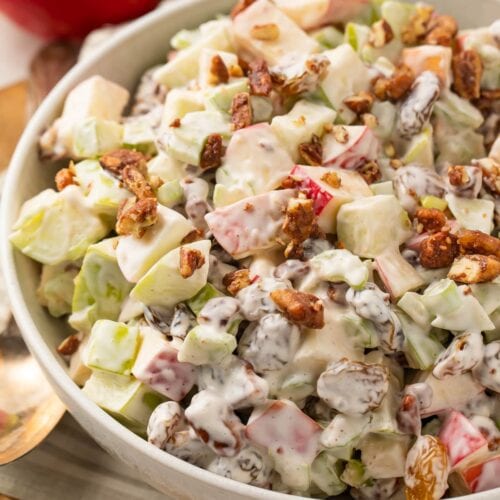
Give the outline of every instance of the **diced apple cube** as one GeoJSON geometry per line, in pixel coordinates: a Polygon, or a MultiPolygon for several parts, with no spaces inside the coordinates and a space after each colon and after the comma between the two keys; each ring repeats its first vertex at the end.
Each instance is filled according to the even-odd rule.
{"type": "Polygon", "coordinates": [[[173,347],[162,335],[155,335],[148,329],[140,330],[143,335],[143,339],[140,350],[132,370],[132,374],[139,380],[150,387],[157,392],[174,401],[179,401],[183,399],[191,389],[196,381],[196,374],[195,367],[188,363],[183,363],[178,361],[178,350],[173,347]]]}
{"type": "Polygon", "coordinates": [[[212,243],[208,240],[202,240],[173,249],[161,258],[139,281],[131,292],[131,296],[147,305],[160,306],[167,308],[174,306],[178,303],[194,296],[207,282],[209,262],[209,252],[212,243]],[[196,269],[191,276],[186,278],[181,275],[180,268],[180,255],[181,249],[197,251],[201,253],[203,262],[200,268],[196,269]]]}
{"type": "Polygon", "coordinates": [[[87,367],[83,359],[87,344],[88,340],[87,336],[80,344],[76,352],[71,356],[69,364],[69,376],[78,386],[83,387],[92,374],[92,370],[87,367]]]}
{"type": "Polygon", "coordinates": [[[294,161],[299,161],[300,156],[298,148],[300,144],[309,142],[314,134],[318,136],[322,136],[324,131],[324,126],[328,124],[332,124],[336,116],[336,112],[332,109],[325,106],[304,100],[299,100],[288,114],[277,116],[271,121],[271,127],[274,132],[279,138],[287,149],[294,161]]]}
{"type": "MultiPolygon", "coordinates": [[[[498,489],[500,486],[500,455],[494,455],[463,470],[455,472],[454,477],[450,476],[450,482],[454,487],[457,482],[457,494],[464,494],[477,493],[479,492],[498,489]]],[[[495,492],[492,492],[491,499],[495,497],[495,492]]],[[[484,498],[490,498],[489,496],[484,498]]]]}
{"type": "Polygon", "coordinates": [[[489,235],[492,230],[494,225],[493,219],[495,208],[495,203],[487,199],[472,199],[459,197],[450,193],[444,196],[450,210],[460,225],[466,229],[481,231],[489,235]]]}
{"type": "Polygon", "coordinates": [[[343,204],[350,202],[358,198],[372,196],[372,193],[368,185],[362,177],[357,172],[338,169],[334,169],[318,167],[308,167],[299,165],[294,168],[291,173],[292,177],[300,182],[298,187],[309,198],[314,200],[315,215],[318,217],[318,223],[321,229],[327,233],[335,233],[336,229],[337,215],[338,211],[343,204]],[[337,175],[340,182],[339,187],[334,187],[331,182],[328,182],[328,177],[332,174],[337,175]]]}
{"type": "Polygon", "coordinates": [[[123,141],[123,126],[117,122],[91,117],[74,125],[73,130],[74,135],[70,152],[70,156],[74,158],[95,158],[105,153],[119,148],[123,141]]]}
{"type": "Polygon", "coordinates": [[[420,46],[403,49],[402,56],[402,62],[411,68],[417,77],[425,71],[432,71],[438,76],[442,84],[446,88],[450,87],[451,80],[451,66],[452,52],[451,48],[439,45],[420,45],[420,46]]]}
{"type": "Polygon", "coordinates": [[[131,118],[126,121],[123,126],[123,136],[122,141],[125,148],[136,150],[148,155],[153,156],[158,152],[155,144],[156,136],[156,132],[151,119],[148,115],[137,117],[131,118]]]}
{"type": "Polygon", "coordinates": [[[380,147],[379,142],[372,130],[368,126],[357,125],[344,127],[348,135],[348,139],[346,143],[339,142],[335,137],[334,133],[325,134],[322,142],[323,146],[323,165],[331,167],[339,167],[345,169],[355,169],[367,162],[377,159],[380,147]]]}
{"type": "Polygon", "coordinates": [[[488,442],[478,429],[460,412],[452,410],[447,416],[442,426],[439,434],[439,438],[446,446],[451,467],[454,468],[458,467],[462,468],[465,463],[470,463],[471,460],[476,460],[479,456],[488,454],[488,442]]]}
{"type": "Polygon", "coordinates": [[[139,328],[132,326],[128,326],[125,324],[107,320],[99,320],[93,325],[86,352],[86,363],[88,367],[94,370],[99,370],[111,372],[123,375],[130,375],[132,367],[138,352],[140,343],[139,328]]]}
{"type": "Polygon", "coordinates": [[[366,471],[371,478],[380,479],[399,477],[403,477],[405,470],[405,462],[410,443],[410,436],[393,434],[388,433],[388,435],[371,433],[367,435],[362,441],[359,446],[361,453],[361,459],[366,468],[366,471]]]}
{"type": "Polygon", "coordinates": [[[163,109],[163,113],[160,128],[162,132],[167,131],[173,122],[177,119],[181,120],[186,114],[194,112],[203,111],[204,107],[203,96],[202,92],[198,91],[181,88],[176,88],[169,91],[167,95],[163,109]]]}
{"type": "Polygon", "coordinates": [[[248,78],[243,78],[233,79],[229,83],[218,85],[205,90],[204,95],[204,101],[207,110],[212,110],[224,113],[229,113],[231,108],[234,96],[239,93],[249,92],[249,87],[248,78]]]}
{"type": "Polygon", "coordinates": [[[283,213],[289,201],[295,194],[294,190],[289,189],[285,190],[274,191],[249,198],[216,210],[206,215],[205,219],[215,238],[224,249],[234,257],[241,258],[278,245],[276,239],[280,236],[283,222],[283,213]],[[249,205],[252,209],[248,210],[249,205]]]}
{"type": "Polygon", "coordinates": [[[228,70],[232,66],[238,66],[238,58],[236,54],[229,52],[207,48],[203,48],[201,51],[199,62],[198,83],[202,89],[208,88],[217,84],[218,82],[215,75],[212,72],[212,62],[214,57],[220,57],[228,70]]]}
{"type": "Polygon", "coordinates": [[[138,282],[150,268],[162,257],[168,252],[177,247],[188,233],[193,230],[193,226],[191,222],[174,210],[159,205],[157,208],[158,220],[156,224],[147,231],[143,237],[139,239],[132,236],[120,236],[116,250],[116,257],[120,268],[127,280],[133,283],[138,282]]]}

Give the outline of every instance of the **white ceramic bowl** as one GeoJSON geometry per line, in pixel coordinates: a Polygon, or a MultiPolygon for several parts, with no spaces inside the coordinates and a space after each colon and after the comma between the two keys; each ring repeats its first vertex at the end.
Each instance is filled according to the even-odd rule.
{"type": "MultiPolygon", "coordinates": [[[[52,385],[71,413],[96,441],[112,454],[135,468],[144,480],[175,499],[206,499],[215,500],[236,499],[291,499],[290,496],[249,486],[218,476],[182,461],[156,448],[129,431],[90,401],[70,379],[65,365],[56,352],[56,347],[69,328],[63,322],[52,318],[37,303],[35,292],[39,277],[39,265],[12,249],[7,237],[23,202],[53,184],[55,168],[40,165],[38,157],[37,140],[41,131],[57,117],[61,110],[65,96],[75,85],[92,75],[99,74],[133,90],[140,76],[148,67],[165,60],[170,37],[181,28],[192,28],[221,12],[228,11],[234,0],[171,0],[165,6],[135,22],[99,50],[87,60],[70,71],[45,100],[26,129],[15,152],[6,180],[2,203],[1,224],[1,244],[2,264],[8,291],[16,320],[31,351],[39,362],[52,385]]],[[[454,15],[464,28],[485,25],[500,17],[500,2],[496,0],[479,0],[472,6],[470,0],[442,0],[435,2],[442,11],[454,15]]],[[[500,488],[495,491],[469,496],[468,500],[486,500],[500,497],[500,488]]]]}

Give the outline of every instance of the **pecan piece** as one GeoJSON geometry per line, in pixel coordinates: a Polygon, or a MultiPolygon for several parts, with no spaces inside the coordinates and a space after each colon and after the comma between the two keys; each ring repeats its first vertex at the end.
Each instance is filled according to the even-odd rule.
{"type": "Polygon", "coordinates": [[[188,233],[181,241],[182,245],[195,242],[204,239],[204,235],[202,230],[198,229],[194,229],[188,233]]]}
{"type": "Polygon", "coordinates": [[[314,211],[314,203],[312,199],[292,198],[288,203],[282,228],[285,235],[289,237],[291,241],[284,252],[287,257],[291,256],[300,257],[300,247],[303,242],[309,238],[314,231],[316,225],[316,221],[314,211]]]}
{"type": "Polygon", "coordinates": [[[248,269],[239,269],[226,274],[223,278],[223,284],[231,295],[236,296],[239,291],[248,286],[251,285],[250,273],[248,269]]]}
{"type": "Polygon", "coordinates": [[[141,238],[144,234],[147,228],[155,224],[158,218],[157,211],[157,200],[154,198],[147,198],[137,201],[133,197],[123,201],[118,211],[116,227],[116,232],[120,235],[132,235],[137,238],[141,238]]]}
{"type": "Polygon", "coordinates": [[[220,55],[217,54],[212,57],[210,67],[210,83],[213,85],[223,84],[229,82],[229,72],[227,67],[220,55]]]}
{"type": "Polygon", "coordinates": [[[81,343],[80,336],[78,333],[71,335],[67,337],[61,342],[57,348],[58,353],[64,356],[69,356],[75,353],[78,349],[81,343]]]}
{"type": "Polygon", "coordinates": [[[203,169],[216,168],[220,167],[222,162],[222,158],[225,153],[225,148],[222,141],[222,136],[219,134],[210,134],[207,139],[201,154],[200,163],[200,167],[203,169]]]}
{"type": "Polygon", "coordinates": [[[422,242],[420,249],[420,262],[423,267],[430,269],[435,269],[447,267],[451,265],[458,254],[458,246],[456,238],[453,234],[442,231],[431,235],[422,242]]]}
{"type": "Polygon", "coordinates": [[[239,0],[236,5],[232,8],[230,15],[231,18],[233,19],[239,14],[245,10],[257,0],[239,0]]]}
{"type": "Polygon", "coordinates": [[[415,216],[418,223],[421,227],[422,231],[418,232],[432,232],[430,233],[441,231],[447,220],[445,215],[442,211],[433,208],[429,209],[425,208],[418,208],[415,216]]]}
{"type": "Polygon", "coordinates": [[[408,23],[401,29],[401,38],[404,44],[409,45],[415,45],[423,40],[428,30],[428,25],[434,11],[433,7],[425,5],[417,5],[415,14],[410,19],[408,23]]]}
{"type": "Polygon", "coordinates": [[[74,178],[74,174],[70,168],[62,168],[56,173],[55,180],[56,187],[58,191],[62,191],[66,187],[76,183],[74,178]]]}
{"type": "Polygon", "coordinates": [[[483,176],[483,182],[485,187],[493,194],[500,195],[500,164],[496,162],[493,158],[483,158],[485,159],[477,160],[473,163],[481,169],[483,176]]]}
{"type": "Polygon", "coordinates": [[[428,26],[428,30],[425,39],[426,44],[447,46],[451,47],[455,36],[458,30],[458,25],[456,21],[452,16],[446,15],[438,15],[431,17],[428,26]]]}
{"type": "Polygon", "coordinates": [[[235,95],[233,98],[230,111],[231,115],[231,120],[233,124],[235,130],[237,130],[248,127],[252,124],[253,114],[250,99],[249,93],[243,92],[235,95]]]}
{"type": "Polygon", "coordinates": [[[382,48],[394,39],[394,34],[392,29],[390,25],[384,18],[372,24],[370,32],[368,39],[368,43],[375,48],[382,48]]]}
{"type": "Polygon", "coordinates": [[[458,244],[462,253],[473,254],[491,255],[500,259],[500,239],[491,235],[482,232],[477,230],[473,230],[461,229],[458,234],[458,244]]]}
{"type": "Polygon", "coordinates": [[[270,296],[277,306],[291,322],[313,329],[320,329],[324,327],[324,311],[323,302],[317,296],[307,293],[301,292],[291,289],[279,289],[271,292],[270,296]]]}
{"type": "Polygon", "coordinates": [[[448,174],[449,181],[452,186],[462,186],[468,183],[470,179],[468,175],[464,166],[458,165],[449,166],[447,174],[448,174]]]}
{"type": "Polygon", "coordinates": [[[366,162],[366,163],[357,169],[357,171],[369,185],[380,180],[382,176],[378,163],[375,161],[366,162]]]}
{"type": "Polygon", "coordinates": [[[476,99],[480,97],[481,93],[481,80],[483,72],[483,67],[481,59],[478,53],[474,50],[470,49],[461,52],[453,57],[452,66],[454,80],[453,87],[457,94],[466,99],[476,99]]]}
{"type": "Polygon", "coordinates": [[[303,143],[299,144],[298,149],[299,153],[301,157],[307,165],[316,166],[322,165],[322,160],[323,150],[321,141],[319,137],[314,133],[310,142],[303,143]]]}
{"type": "Polygon", "coordinates": [[[205,258],[200,250],[191,248],[187,248],[183,246],[180,248],[179,265],[180,273],[183,278],[186,279],[192,276],[196,270],[201,268],[205,262],[205,258]]]}
{"type": "Polygon", "coordinates": [[[321,177],[321,181],[325,182],[325,183],[334,188],[339,188],[341,185],[341,179],[337,173],[333,171],[328,171],[321,177]]]}
{"type": "Polygon", "coordinates": [[[331,132],[336,141],[342,144],[346,144],[349,140],[349,133],[347,129],[343,126],[341,125],[336,125],[332,128],[331,132]]]}
{"type": "Polygon", "coordinates": [[[272,90],[272,80],[267,63],[262,59],[258,60],[254,60],[249,64],[248,75],[251,94],[259,96],[268,96],[272,90]]]}
{"type": "Polygon", "coordinates": [[[351,110],[357,114],[362,114],[367,113],[371,110],[374,100],[374,95],[370,92],[362,91],[357,94],[348,97],[343,100],[344,104],[351,110]]]}
{"type": "Polygon", "coordinates": [[[121,174],[122,180],[127,189],[134,193],[138,199],[155,198],[155,194],[153,189],[143,174],[134,166],[128,165],[123,168],[121,174]]]}
{"type": "Polygon", "coordinates": [[[414,81],[415,77],[413,72],[406,64],[400,64],[392,76],[388,78],[381,77],[376,80],[373,86],[374,94],[382,101],[388,100],[395,102],[405,96],[409,91],[414,81]]]}
{"type": "Polygon", "coordinates": [[[476,254],[477,255],[466,255],[456,258],[452,265],[448,274],[448,278],[458,282],[470,284],[487,282],[493,280],[500,275],[500,260],[493,256],[476,254]]]}
{"type": "Polygon", "coordinates": [[[131,166],[134,167],[145,175],[147,168],[147,157],[143,154],[139,152],[127,149],[119,149],[103,155],[99,160],[102,167],[108,170],[117,176],[121,175],[122,170],[127,166],[131,166]]]}
{"type": "Polygon", "coordinates": [[[269,23],[265,24],[259,25],[254,25],[251,29],[250,33],[251,37],[257,40],[264,41],[274,41],[278,39],[280,35],[280,30],[278,25],[274,23],[269,23]]]}

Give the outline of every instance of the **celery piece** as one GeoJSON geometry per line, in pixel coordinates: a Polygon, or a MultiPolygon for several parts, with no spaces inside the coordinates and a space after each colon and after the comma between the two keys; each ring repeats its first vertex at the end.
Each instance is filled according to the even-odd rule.
{"type": "Polygon", "coordinates": [[[433,317],[427,308],[423,301],[422,295],[414,292],[406,292],[397,303],[398,307],[402,309],[410,318],[423,328],[429,328],[433,317]]]}
{"type": "Polygon", "coordinates": [[[447,278],[431,284],[424,292],[422,296],[422,302],[433,315],[445,315],[457,310],[461,306],[462,302],[458,288],[455,282],[447,278]]]}
{"type": "Polygon", "coordinates": [[[361,486],[369,481],[370,477],[363,463],[360,460],[352,459],[347,462],[347,463],[345,468],[340,478],[341,480],[350,486],[356,488],[361,486]]]}
{"type": "Polygon", "coordinates": [[[327,495],[337,496],[347,489],[347,485],[340,479],[343,469],[342,461],[327,452],[321,452],[314,461],[311,466],[311,482],[320,490],[327,495]]]}

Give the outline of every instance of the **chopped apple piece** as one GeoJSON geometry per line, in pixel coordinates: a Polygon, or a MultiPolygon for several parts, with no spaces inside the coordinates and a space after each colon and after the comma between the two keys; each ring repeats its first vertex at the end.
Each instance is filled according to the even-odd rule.
{"type": "Polygon", "coordinates": [[[460,225],[465,229],[481,231],[489,235],[492,230],[494,225],[493,219],[495,208],[495,202],[485,199],[472,199],[459,197],[450,193],[444,196],[450,210],[460,225]]]}
{"type": "Polygon", "coordinates": [[[209,88],[223,82],[218,81],[217,75],[212,72],[213,58],[220,58],[228,71],[231,66],[238,66],[238,58],[236,54],[220,50],[215,50],[208,48],[203,48],[201,52],[199,61],[198,84],[203,89],[209,88]]]}
{"type": "Polygon", "coordinates": [[[105,153],[119,148],[123,141],[123,126],[117,122],[91,117],[74,125],[73,132],[74,135],[70,155],[73,158],[97,158],[105,153]]]}
{"type": "Polygon", "coordinates": [[[386,433],[388,435],[371,433],[366,436],[359,445],[361,452],[361,461],[366,466],[366,471],[371,478],[380,479],[399,477],[403,477],[405,470],[405,462],[410,443],[410,436],[386,433]]]}
{"type": "Polygon", "coordinates": [[[203,94],[198,91],[181,88],[174,88],[168,92],[163,109],[163,113],[160,128],[162,132],[166,132],[176,119],[182,120],[183,117],[189,113],[203,111],[204,107],[203,98],[203,94]]]}
{"type": "MultiPolygon", "coordinates": [[[[457,494],[464,495],[472,493],[476,493],[489,490],[497,490],[500,486],[500,456],[497,454],[482,460],[468,467],[464,470],[456,471],[450,478],[450,482],[457,494]]],[[[493,491],[491,498],[496,494],[493,491]]]]}
{"type": "Polygon", "coordinates": [[[426,71],[432,71],[438,76],[442,84],[446,88],[450,87],[451,80],[451,66],[452,52],[451,48],[439,45],[420,45],[420,46],[403,49],[402,56],[402,62],[411,68],[417,76],[426,71]]]}

